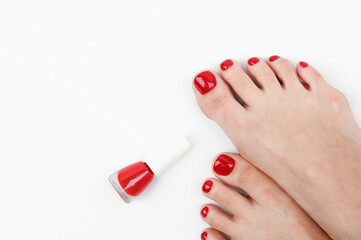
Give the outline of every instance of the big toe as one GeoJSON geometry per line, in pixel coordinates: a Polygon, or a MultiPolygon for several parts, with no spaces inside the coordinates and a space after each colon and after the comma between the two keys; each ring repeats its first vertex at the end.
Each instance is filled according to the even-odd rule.
{"type": "Polygon", "coordinates": [[[268,176],[239,155],[234,153],[223,153],[217,157],[214,161],[213,167],[213,171],[216,177],[217,177],[227,184],[238,189],[245,191],[251,197],[252,201],[255,201],[261,204],[268,204],[273,203],[269,200],[276,196],[278,197],[274,198],[278,200],[284,195],[288,197],[281,187],[268,176]]]}
{"type": "Polygon", "coordinates": [[[210,70],[206,70],[196,75],[193,82],[193,90],[195,94],[198,104],[202,111],[205,115],[218,123],[226,132],[231,131],[230,126],[235,123],[237,119],[242,119],[242,115],[246,111],[244,107],[236,100],[231,90],[223,79],[214,71],[210,70]]]}

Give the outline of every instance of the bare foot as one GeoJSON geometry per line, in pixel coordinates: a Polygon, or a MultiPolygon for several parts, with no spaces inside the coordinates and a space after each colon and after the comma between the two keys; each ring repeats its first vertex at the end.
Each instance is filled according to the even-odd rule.
{"type": "Polygon", "coordinates": [[[256,85],[235,60],[227,60],[221,64],[220,72],[222,77],[212,70],[201,72],[194,78],[193,87],[199,106],[207,116],[217,122],[230,138],[242,156],[273,179],[334,239],[361,239],[361,132],[352,115],[347,99],[342,93],[330,86],[314,68],[303,61],[297,64],[297,74],[290,62],[286,59],[273,55],[267,63],[258,58],[252,58],[248,61],[247,70],[260,87],[256,85]]]}
{"type": "Polygon", "coordinates": [[[290,240],[321,240],[330,239],[327,235],[287,193],[276,183],[266,175],[241,157],[240,155],[231,153],[226,153],[218,156],[213,165],[213,172],[221,181],[214,179],[208,179],[204,182],[202,190],[205,196],[215,201],[232,214],[228,214],[216,206],[211,204],[204,205],[201,210],[201,216],[212,228],[206,229],[201,236],[202,240],[220,240],[225,239],[221,233],[222,231],[233,239],[240,240],[273,240],[277,239],[290,240]],[[249,196],[245,197],[238,192],[227,185],[244,190],[249,196]]]}

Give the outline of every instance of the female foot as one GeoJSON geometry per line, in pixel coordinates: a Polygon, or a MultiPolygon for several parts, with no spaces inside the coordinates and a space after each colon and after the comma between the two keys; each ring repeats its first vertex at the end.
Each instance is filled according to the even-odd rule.
{"type": "Polygon", "coordinates": [[[211,178],[205,181],[202,189],[205,196],[215,201],[232,214],[228,214],[215,205],[207,204],[202,207],[201,216],[212,228],[205,229],[201,236],[202,240],[225,240],[221,232],[236,240],[273,240],[278,239],[291,240],[319,240],[330,239],[327,235],[303,210],[285,191],[271,179],[237,154],[227,153],[218,156],[214,163],[213,172],[221,181],[211,178]],[[226,185],[229,185],[237,189],[241,189],[248,193],[248,197],[243,196],[239,192],[226,185]]]}
{"type": "Polygon", "coordinates": [[[201,72],[194,78],[193,87],[199,106],[207,116],[217,122],[229,137],[243,157],[250,160],[252,164],[272,178],[334,239],[361,239],[361,132],[354,119],[347,101],[344,95],[329,85],[315,69],[304,62],[297,63],[297,74],[288,60],[277,56],[272,56],[267,63],[258,58],[252,58],[248,61],[247,70],[257,83],[257,86],[235,60],[227,60],[221,64],[220,72],[222,77],[212,70],[201,72]]]}

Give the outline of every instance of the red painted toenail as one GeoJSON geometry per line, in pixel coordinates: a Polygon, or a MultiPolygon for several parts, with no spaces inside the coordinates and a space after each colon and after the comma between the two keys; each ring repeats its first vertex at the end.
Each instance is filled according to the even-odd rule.
{"type": "Polygon", "coordinates": [[[252,66],[253,65],[259,62],[259,59],[256,57],[252,57],[254,58],[250,58],[248,61],[248,64],[252,66]]]}
{"type": "Polygon", "coordinates": [[[307,62],[300,61],[302,62],[299,62],[300,67],[305,68],[309,65],[307,62]]]}
{"type": "Polygon", "coordinates": [[[201,210],[201,214],[203,217],[204,219],[206,217],[209,211],[209,209],[207,206],[205,207],[201,210]]]}
{"type": "Polygon", "coordinates": [[[269,61],[272,62],[278,59],[279,58],[281,58],[279,56],[275,55],[271,56],[269,59],[269,61]]]}
{"type": "Polygon", "coordinates": [[[207,232],[203,232],[201,235],[201,239],[204,240],[206,240],[208,235],[208,233],[207,232]]]}
{"type": "Polygon", "coordinates": [[[203,95],[207,93],[213,89],[216,85],[217,83],[214,74],[209,71],[205,71],[200,73],[195,77],[194,82],[194,84],[198,91],[203,95]]]}
{"type": "Polygon", "coordinates": [[[224,61],[223,61],[220,66],[222,70],[223,71],[227,70],[229,68],[233,65],[233,61],[229,59],[224,61]]]}
{"type": "Polygon", "coordinates": [[[203,191],[203,192],[207,193],[211,190],[213,183],[211,180],[207,180],[203,185],[202,189],[203,191]]]}
{"type": "Polygon", "coordinates": [[[226,155],[220,155],[216,160],[213,167],[214,172],[215,172],[219,175],[225,176],[230,174],[232,171],[234,167],[235,163],[234,159],[226,155]]]}

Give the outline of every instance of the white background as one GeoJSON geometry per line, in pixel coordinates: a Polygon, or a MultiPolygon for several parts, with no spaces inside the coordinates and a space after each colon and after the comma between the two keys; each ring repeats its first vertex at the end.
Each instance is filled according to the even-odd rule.
{"type": "Polygon", "coordinates": [[[196,104],[191,88],[192,76],[204,68],[217,69],[220,62],[227,58],[235,58],[244,64],[249,57],[258,56],[266,59],[274,53],[288,58],[294,63],[302,59],[316,67],[332,85],[342,90],[348,97],[357,119],[361,120],[361,59],[361,0],[337,1],[275,1],[189,1],[59,0],[0,0],[0,239],[198,239],[202,229],[207,226],[199,217],[199,207],[208,200],[201,195],[202,180],[211,175],[211,163],[213,156],[222,151],[235,151],[231,143],[215,124],[202,115],[196,104]],[[125,205],[106,179],[114,171],[142,158],[146,154],[179,134],[186,134],[194,145],[191,151],[158,179],[144,194],[131,204],[125,205]]]}

